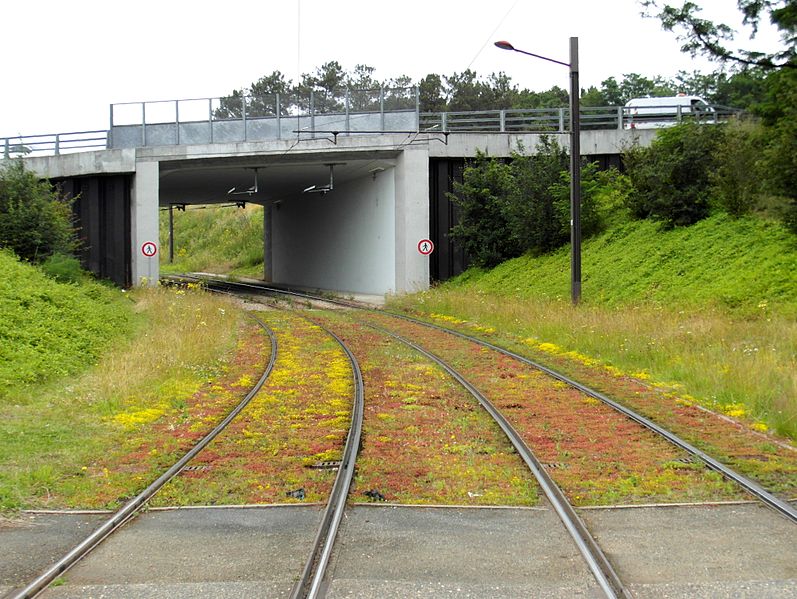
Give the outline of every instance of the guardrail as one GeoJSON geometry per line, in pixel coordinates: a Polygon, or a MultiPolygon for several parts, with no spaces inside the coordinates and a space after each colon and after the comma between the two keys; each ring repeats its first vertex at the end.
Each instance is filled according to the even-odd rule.
{"type": "MultiPolygon", "coordinates": [[[[503,133],[569,133],[569,107],[537,109],[516,109],[458,112],[421,113],[419,127],[421,131],[503,133]]],[[[690,118],[702,123],[713,123],[726,121],[741,114],[742,110],[721,106],[713,106],[708,110],[693,112],[680,106],[647,106],[645,114],[635,114],[634,109],[629,107],[583,107],[579,110],[581,130],[603,130],[666,127],[690,118]]]]}
{"type": "Polygon", "coordinates": [[[138,147],[156,145],[223,143],[246,141],[261,141],[296,137],[298,131],[305,133],[332,129],[349,132],[376,130],[387,132],[417,128],[419,109],[418,87],[368,89],[310,90],[305,94],[232,95],[219,98],[203,98],[111,104],[110,109],[111,147],[138,147]]]}
{"type": "MultiPolygon", "coordinates": [[[[166,145],[227,143],[295,138],[299,133],[311,136],[332,130],[344,134],[404,131],[459,133],[567,133],[569,129],[569,108],[487,110],[483,111],[422,113],[418,110],[417,92],[403,95],[389,90],[372,90],[369,96],[366,92],[344,94],[343,100],[311,94],[305,103],[295,98],[283,102],[279,95],[266,97],[232,96],[225,98],[111,104],[111,130],[74,132],[0,138],[5,158],[35,154],[61,154],[101,148],[130,148],[166,145]],[[197,119],[197,109],[205,116],[197,119]]],[[[713,106],[698,112],[682,106],[650,106],[641,111],[631,107],[580,107],[581,130],[604,130],[666,127],[689,118],[705,123],[718,123],[743,114],[741,110],[722,106],[713,106]]]]}
{"type": "Polygon", "coordinates": [[[45,134],[0,138],[4,159],[38,153],[45,153],[51,155],[57,155],[95,149],[104,149],[108,147],[108,131],[104,130],[45,134]]]}

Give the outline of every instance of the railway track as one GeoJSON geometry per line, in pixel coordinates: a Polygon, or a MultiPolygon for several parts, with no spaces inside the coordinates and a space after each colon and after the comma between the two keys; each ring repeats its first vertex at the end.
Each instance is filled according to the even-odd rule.
{"type": "MultiPolygon", "coordinates": [[[[406,316],[366,309],[351,303],[294,291],[235,283],[223,282],[219,284],[229,290],[275,294],[312,302],[325,302],[348,308],[359,309],[370,315],[379,314],[382,320],[394,318],[456,337],[530,366],[594,399],[655,434],[740,486],[767,506],[797,524],[797,510],[790,504],[778,498],[750,479],[740,474],[649,419],[572,379],[509,350],[463,333],[406,316]]],[[[601,549],[561,490],[552,479],[512,425],[494,405],[464,377],[442,358],[386,327],[384,322],[376,323],[367,318],[363,323],[411,347],[439,365],[475,397],[499,425],[536,478],[547,498],[575,543],[599,586],[607,597],[628,597],[632,596],[601,549]]]]}
{"type": "MultiPolygon", "coordinates": [[[[21,589],[13,591],[8,597],[15,599],[27,599],[35,597],[106,539],[135,517],[146,504],[159,490],[176,476],[234,421],[260,390],[274,369],[278,353],[277,339],[272,329],[261,320],[255,318],[259,325],[269,336],[271,347],[269,362],[259,380],[239,403],[216,427],[193,446],[187,453],[137,496],[130,500],[81,542],[35,579],[21,589]]],[[[354,388],[354,397],[351,421],[340,464],[309,555],[303,568],[290,592],[290,598],[316,597],[319,593],[354,474],[354,467],[362,429],[363,397],[362,376],[356,360],[347,346],[333,333],[318,323],[313,322],[314,326],[319,326],[339,344],[351,365],[354,388]]]]}
{"type": "Polygon", "coordinates": [[[494,351],[525,364],[598,401],[661,437],[718,473],[737,484],[765,505],[797,525],[797,508],[766,490],[755,481],[731,468],[677,435],[654,422],[650,419],[577,381],[563,374],[508,349],[462,332],[408,316],[373,309],[351,302],[325,297],[288,289],[282,289],[248,283],[239,283],[204,277],[188,277],[193,281],[201,281],[228,289],[285,296],[311,302],[324,302],[338,306],[401,320],[451,335],[494,351]]]}

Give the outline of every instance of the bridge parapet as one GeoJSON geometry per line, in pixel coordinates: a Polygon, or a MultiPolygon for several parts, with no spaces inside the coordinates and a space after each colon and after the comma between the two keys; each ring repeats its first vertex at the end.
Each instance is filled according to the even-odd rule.
{"type": "MultiPolygon", "coordinates": [[[[224,98],[207,98],[112,104],[110,108],[110,130],[76,132],[0,138],[3,158],[30,155],[58,155],[89,150],[220,144],[337,137],[362,134],[429,133],[453,134],[460,133],[505,134],[565,134],[569,132],[569,108],[522,109],[421,113],[417,87],[369,90],[345,90],[329,94],[312,92],[306,97],[232,95],[224,98]]],[[[703,123],[718,123],[740,114],[739,110],[715,105],[699,114],[683,112],[681,106],[647,106],[645,116],[634,115],[628,107],[580,107],[581,130],[585,132],[615,132],[637,128],[652,129],[669,126],[689,117],[703,123]]]]}
{"type": "Polygon", "coordinates": [[[367,90],[344,90],[326,93],[311,90],[307,96],[283,96],[279,94],[256,96],[235,94],[228,97],[111,104],[111,129],[109,147],[117,148],[261,141],[314,137],[322,132],[332,131],[344,133],[416,131],[419,123],[419,99],[417,87],[367,90]]]}

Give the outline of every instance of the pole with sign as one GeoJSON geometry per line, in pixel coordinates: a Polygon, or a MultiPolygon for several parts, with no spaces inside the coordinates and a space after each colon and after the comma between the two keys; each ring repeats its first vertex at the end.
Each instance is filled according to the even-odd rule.
{"type": "Polygon", "coordinates": [[[152,284],[152,271],[153,273],[152,262],[156,256],[158,251],[158,247],[156,243],[151,241],[145,241],[141,247],[141,252],[144,257],[148,258],[147,263],[147,284],[152,284]]]}

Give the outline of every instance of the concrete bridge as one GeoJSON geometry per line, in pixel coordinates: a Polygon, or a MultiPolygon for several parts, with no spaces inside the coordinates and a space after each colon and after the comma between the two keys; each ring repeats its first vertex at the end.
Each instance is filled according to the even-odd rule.
{"type": "MultiPolygon", "coordinates": [[[[67,133],[49,142],[50,156],[25,155],[26,166],[77,196],[76,211],[86,247],[83,258],[89,269],[124,286],[158,280],[159,255],[147,255],[167,241],[159,239],[159,208],[177,205],[243,202],[264,205],[264,278],[275,283],[364,294],[404,293],[427,288],[431,279],[445,279],[463,269],[464,257],[446,237],[454,216],[446,197],[465,160],[480,150],[497,157],[506,157],[521,144],[531,152],[544,134],[555,137],[562,147],[569,147],[564,110],[536,111],[427,114],[409,110],[283,115],[278,114],[218,120],[213,115],[203,120],[147,123],[145,105],[141,123],[111,124],[102,149],[63,146],[67,133]],[[430,257],[418,252],[418,242],[430,238],[437,247],[430,257]]],[[[656,131],[625,128],[622,113],[615,108],[603,111],[614,119],[591,128],[587,121],[581,135],[581,152],[591,159],[610,160],[631,143],[649,144],[656,131]]],[[[32,138],[13,138],[20,147],[31,148],[32,138]]]]}

